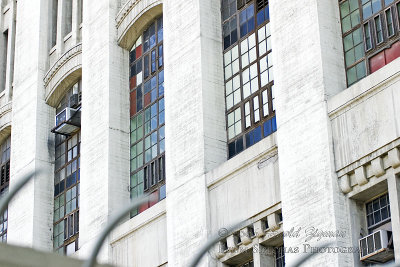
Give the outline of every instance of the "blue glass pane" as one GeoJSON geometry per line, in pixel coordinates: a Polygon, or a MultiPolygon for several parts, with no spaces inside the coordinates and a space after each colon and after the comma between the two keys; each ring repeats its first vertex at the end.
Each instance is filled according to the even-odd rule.
{"type": "Polygon", "coordinates": [[[246,142],[246,146],[247,148],[253,145],[254,144],[254,140],[252,132],[248,133],[245,136],[246,142]]]}
{"type": "Polygon", "coordinates": [[[163,83],[159,85],[159,96],[162,96],[164,93],[164,84],[163,83]]]}
{"type": "Polygon", "coordinates": [[[159,100],[159,111],[160,113],[163,109],[164,111],[164,98],[163,98],[159,100]]]}
{"type": "Polygon", "coordinates": [[[272,123],[272,130],[274,133],[277,129],[276,121],[276,117],[274,117],[271,119],[272,123]]]}
{"type": "Polygon", "coordinates": [[[372,0],[372,9],[374,14],[380,11],[382,8],[381,4],[381,0],[372,0]]]}
{"type": "Polygon", "coordinates": [[[160,111],[159,118],[159,123],[160,125],[164,123],[165,121],[165,114],[163,110],[161,113],[160,111]]]}
{"type": "Polygon", "coordinates": [[[261,133],[261,126],[257,127],[257,128],[253,130],[254,139],[254,143],[255,143],[259,142],[262,138],[261,133]]]}
{"type": "Polygon", "coordinates": [[[159,199],[162,200],[162,199],[166,198],[166,185],[164,185],[160,187],[159,192],[159,199]]]}
{"type": "Polygon", "coordinates": [[[265,14],[264,9],[260,11],[257,13],[257,25],[258,25],[262,24],[265,20],[265,14]]]}
{"type": "Polygon", "coordinates": [[[158,19],[158,42],[161,42],[163,39],[163,21],[162,17],[158,19]]]}
{"type": "Polygon", "coordinates": [[[151,78],[151,89],[155,89],[157,85],[157,77],[155,76],[151,78]]]}
{"type": "Polygon", "coordinates": [[[60,182],[59,185],[60,190],[58,191],[61,193],[64,191],[65,187],[65,182],[64,181],[66,180],[64,180],[60,182]]]}
{"type": "Polygon", "coordinates": [[[369,2],[363,6],[363,18],[364,20],[371,16],[372,14],[372,8],[370,3],[369,2]]]}
{"type": "Polygon", "coordinates": [[[133,62],[136,58],[136,49],[135,49],[131,51],[130,54],[130,62],[133,62]]]}
{"type": "Polygon", "coordinates": [[[271,120],[268,120],[268,121],[264,123],[263,127],[264,137],[268,136],[272,133],[272,129],[271,120]]]}
{"type": "Polygon", "coordinates": [[[385,6],[387,6],[395,1],[393,0],[385,0],[385,6]]]}
{"type": "Polygon", "coordinates": [[[153,23],[150,27],[150,49],[154,47],[156,43],[155,28],[155,24],[153,23]]]}
{"type": "Polygon", "coordinates": [[[150,80],[148,81],[144,84],[144,94],[148,93],[149,91],[150,93],[151,87],[151,81],[150,80]]]}
{"type": "Polygon", "coordinates": [[[160,128],[159,131],[159,137],[160,139],[164,139],[165,137],[165,126],[164,126],[160,128]]]}
{"type": "Polygon", "coordinates": [[[137,61],[136,66],[136,72],[134,73],[139,74],[142,70],[142,60],[141,59],[137,61]]]}
{"type": "Polygon", "coordinates": [[[151,102],[155,101],[157,98],[157,90],[155,89],[151,91],[151,102]]]}
{"type": "Polygon", "coordinates": [[[237,154],[243,151],[244,146],[243,143],[243,138],[239,138],[235,141],[236,143],[236,154],[237,154]]]}
{"type": "Polygon", "coordinates": [[[143,47],[144,51],[142,52],[146,52],[148,51],[150,47],[149,42],[149,30],[146,30],[143,35],[144,43],[143,47]]]}
{"type": "Polygon", "coordinates": [[[143,108],[142,103],[142,86],[140,86],[137,88],[137,92],[136,90],[137,94],[136,94],[137,98],[136,100],[137,102],[137,112],[139,111],[143,108]]]}
{"type": "Polygon", "coordinates": [[[130,69],[130,78],[134,76],[135,74],[136,76],[136,66],[137,65],[133,64],[130,69]]]}
{"type": "Polygon", "coordinates": [[[54,196],[56,196],[60,193],[59,188],[59,184],[58,184],[54,186],[54,196]]]}
{"type": "Polygon", "coordinates": [[[150,74],[149,67],[149,55],[146,55],[144,59],[144,78],[146,79],[149,75],[150,74]]]}
{"type": "Polygon", "coordinates": [[[235,142],[231,142],[233,143],[228,144],[228,157],[231,158],[236,154],[235,151],[236,153],[235,148],[235,142]]]}

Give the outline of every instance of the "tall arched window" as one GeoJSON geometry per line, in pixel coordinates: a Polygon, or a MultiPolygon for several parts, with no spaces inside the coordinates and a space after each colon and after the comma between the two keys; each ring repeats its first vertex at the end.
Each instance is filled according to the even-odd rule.
{"type": "MultiPolygon", "coordinates": [[[[73,254],[78,248],[79,227],[80,183],[80,149],[81,137],[79,128],[68,134],[64,133],[60,134],[56,132],[55,141],[55,155],[54,196],[54,219],[53,242],[54,250],[61,254],[73,254]]],[[[62,114],[69,108],[76,110],[80,108],[81,80],[70,89],[62,99],[57,109],[57,114],[62,114]]],[[[66,117],[70,116],[66,114],[65,121],[71,120],[66,117]]]]}
{"type": "Polygon", "coordinates": [[[275,112],[273,103],[274,99],[273,88],[273,70],[269,9],[268,0],[222,0],[223,53],[225,85],[227,135],[228,141],[228,158],[232,157],[274,132],[276,128],[275,112]]]}
{"type": "MultiPolygon", "coordinates": [[[[0,158],[0,199],[3,194],[8,192],[10,173],[10,153],[11,137],[8,137],[3,143],[0,148],[1,157],[0,158]]],[[[5,210],[3,214],[0,214],[0,242],[7,242],[8,217],[8,210],[5,210]]]]}
{"type": "MultiPolygon", "coordinates": [[[[146,192],[157,196],[159,200],[163,199],[166,195],[165,182],[165,121],[164,98],[164,80],[163,57],[163,21],[161,16],[153,21],[150,25],[137,40],[130,51],[130,135],[131,174],[130,181],[130,193],[131,199],[136,198],[146,192]]],[[[156,203],[146,203],[136,210],[131,213],[133,217],[156,203]]]]}

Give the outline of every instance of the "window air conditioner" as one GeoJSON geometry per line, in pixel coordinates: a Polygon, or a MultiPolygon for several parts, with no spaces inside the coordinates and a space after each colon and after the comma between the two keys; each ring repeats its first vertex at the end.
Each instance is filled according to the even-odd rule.
{"type": "Polygon", "coordinates": [[[393,250],[390,246],[389,241],[392,235],[392,232],[384,230],[379,230],[367,236],[362,238],[359,240],[360,252],[360,260],[367,262],[376,262],[383,263],[388,261],[394,258],[394,254],[393,250]]]}
{"type": "Polygon", "coordinates": [[[51,131],[53,132],[61,134],[68,135],[74,132],[78,129],[80,128],[80,119],[81,121],[80,113],[80,109],[75,109],[68,107],[67,107],[56,115],[55,122],[55,128],[51,131]]]}
{"type": "Polygon", "coordinates": [[[79,94],[72,94],[69,99],[69,107],[74,108],[78,107],[80,103],[80,99],[79,94]]]}

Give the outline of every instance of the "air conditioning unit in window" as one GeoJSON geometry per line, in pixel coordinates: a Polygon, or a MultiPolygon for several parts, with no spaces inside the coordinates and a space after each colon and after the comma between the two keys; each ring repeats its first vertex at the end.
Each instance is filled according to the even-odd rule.
{"type": "Polygon", "coordinates": [[[55,122],[55,128],[53,128],[52,132],[65,135],[68,135],[74,132],[80,128],[81,118],[80,109],[76,109],[68,107],[67,107],[56,115],[55,122]]]}
{"type": "Polygon", "coordinates": [[[72,108],[76,108],[78,107],[80,103],[80,99],[79,94],[72,94],[69,99],[69,107],[72,108]]]}
{"type": "Polygon", "coordinates": [[[394,253],[389,242],[392,235],[392,231],[379,230],[367,236],[362,238],[359,240],[360,252],[360,260],[362,261],[376,263],[383,263],[395,258],[394,257],[394,253]]]}

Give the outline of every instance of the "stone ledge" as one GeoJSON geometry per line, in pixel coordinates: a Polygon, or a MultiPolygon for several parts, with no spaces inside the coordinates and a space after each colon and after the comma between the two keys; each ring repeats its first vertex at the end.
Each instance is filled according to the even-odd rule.
{"type": "Polygon", "coordinates": [[[398,139],[383,147],[378,150],[373,152],[348,166],[338,171],[339,186],[344,194],[348,194],[353,191],[355,187],[361,187],[368,184],[372,178],[376,179],[380,177],[385,175],[390,169],[397,169],[400,165],[400,139],[398,139]]]}

